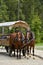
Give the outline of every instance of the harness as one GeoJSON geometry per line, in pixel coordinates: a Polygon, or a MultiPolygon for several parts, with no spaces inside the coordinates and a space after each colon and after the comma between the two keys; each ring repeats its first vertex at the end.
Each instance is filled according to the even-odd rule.
{"type": "Polygon", "coordinates": [[[22,43],[24,43],[24,38],[18,39],[18,38],[16,39],[22,43]]]}
{"type": "Polygon", "coordinates": [[[18,39],[16,36],[13,40],[14,44],[18,39]]]}
{"type": "Polygon", "coordinates": [[[31,35],[30,38],[25,37],[27,38],[25,40],[26,42],[27,43],[28,43],[35,39],[35,38],[32,32],[29,34],[31,35]]]}
{"type": "Polygon", "coordinates": [[[25,38],[22,32],[21,33],[21,38],[17,40],[20,41],[22,43],[24,43],[25,38]]]}

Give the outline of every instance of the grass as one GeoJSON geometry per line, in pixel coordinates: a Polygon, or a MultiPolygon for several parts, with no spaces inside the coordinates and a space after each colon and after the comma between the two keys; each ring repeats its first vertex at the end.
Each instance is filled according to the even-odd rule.
{"type": "Polygon", "coordinates": [[[38,48],[35,49],[42,50],[43,50],[43,43],[36,43],[36,47],[38,48]]]}
{"type": "Polygon", "coordinates": [[[43,43],[36,43],[36,46],[43,46],[43,43]]]}
{"type": "Polygon", "coordinates": [[[36,48],[39,50],[43,50],[43,48],[36,48]]]}

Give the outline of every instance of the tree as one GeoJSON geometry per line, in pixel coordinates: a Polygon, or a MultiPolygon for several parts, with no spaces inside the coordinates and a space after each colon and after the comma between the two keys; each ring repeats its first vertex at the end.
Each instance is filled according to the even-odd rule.
{"type": "Polygon", "coordinates": [[[36,38],[36,42],[40,42],[41,37],[40,33],[41,27],[41,21],[38,15],[36,14],[35,14],[32,20],[31,29],[32,27],[32,29],[35,33],[36,38]]]}
{"type": "Polygon", "coordinates": [[[9,19],[7,12],[8,7],[6,5],[4,1],[5,0],[0,0],[0,22],[4,21],[8,21],[9,19]]]}

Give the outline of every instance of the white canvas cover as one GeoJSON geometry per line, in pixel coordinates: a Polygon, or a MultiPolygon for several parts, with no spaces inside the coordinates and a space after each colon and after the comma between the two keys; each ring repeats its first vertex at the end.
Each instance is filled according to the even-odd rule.
{"type": "Polygon", "coordinates": [[[29,30],[30,28],[28,24],[24,21],[13,21],[11,22],[6,22],[0,23],[0,27],[16,27],[20,26],[25,28],[29,30]]]}

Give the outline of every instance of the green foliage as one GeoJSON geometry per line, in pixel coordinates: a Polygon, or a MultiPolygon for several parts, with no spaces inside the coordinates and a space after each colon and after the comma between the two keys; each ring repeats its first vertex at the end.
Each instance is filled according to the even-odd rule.
{"type": "Polygon", "coordinates": [[[0,0],[0,22],[3,21],[8,21],[9,19],[7,12],[8,7],[6,5],[4,1],[5,0],[0,0]]]}
{"type": "Polygon", "coordinates": [[[32,20],[31,27],[34,32],[35,32],[36,40],[38,42],[40,42],[41,35],[40,34],[41,25],[41,21],[38,15],[36,15],[38,14],[34,15],[32,20]],[[39,39],[39,37],[40,37],[40,38],[39,39]]]}

